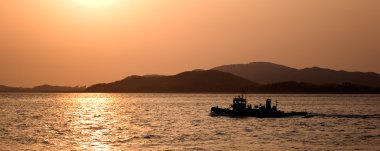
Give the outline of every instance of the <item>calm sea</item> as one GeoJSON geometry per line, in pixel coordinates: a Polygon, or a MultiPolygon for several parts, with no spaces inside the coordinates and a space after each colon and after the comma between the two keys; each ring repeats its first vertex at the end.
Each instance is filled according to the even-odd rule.
{"type": "Polygon", "coordinates": [[[265,98],[277,99],[279,109],[285,111],[305,111],[314,113],[314,117],[308,118],[295,117],[287,118],[242,118],[214,117],[209,114],[211,106],[215,105],[228,107],[235,94],[229,94],[37,94],[3,93],[0,97],[0,150],[38,150],[42,149],[51,150],[120,150],[243,150],[380,150],[380,95],[319,95],[247,94],[248,102],[252,104],[264,103],[265,98]]]}

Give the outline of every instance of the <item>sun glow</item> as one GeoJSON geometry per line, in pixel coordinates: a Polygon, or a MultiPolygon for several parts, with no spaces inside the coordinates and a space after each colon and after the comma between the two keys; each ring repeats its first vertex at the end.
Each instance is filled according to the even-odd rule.
{"type": "Polygon", "coordinates": [[[89,7],[93,7],[94,8],[108,6],[114,4],[115,4],[121,0],[72,0],[75,2],[81,5],[89,7]]]}

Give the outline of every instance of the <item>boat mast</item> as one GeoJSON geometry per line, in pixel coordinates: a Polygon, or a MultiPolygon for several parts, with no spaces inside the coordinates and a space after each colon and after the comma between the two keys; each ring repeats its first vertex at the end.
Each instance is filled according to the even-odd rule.
{"type": "Polygon", "coordinates": [[[245,92],[243,88],[241,90],[241,95],[243,99],[245,98],[244,95],[245,92]]]}

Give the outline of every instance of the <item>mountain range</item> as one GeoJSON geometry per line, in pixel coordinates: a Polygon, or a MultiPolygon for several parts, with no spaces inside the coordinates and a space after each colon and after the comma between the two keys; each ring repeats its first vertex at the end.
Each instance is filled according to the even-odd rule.
{"type": "Polygon", "coordinates": [[[301,69],[297,69],[276,64],[264,62],[253,62],[248,64],[242,64],[226,65],[213,68],[209,70],[202,70],[198,69],[184,72],[174,75],[167,76],[163,75],[129,76],[121,80],[109,83],[102,83],[93,85],[89,87],[68,87],[44,85],[31,88],[19,88],[3,86],[0,85],[0,92],[88,92],[147,93],[236,93],[243,89],[250,93],[380,93],[380,75],[372,72],[358,72],[338,71],[316,67],[301,69]]]}
{"type": "Polygon", "coordinates": [[[0,92],[28,92],[39,93],[39,92],[43,93],[48,92],[52,93],[59,92],[68,92],[66,93],[73,92],[83,92],[86,88],[85,86],[79,87],[81,86],[72,87],[64,86],[60,86],[42,85],[31,88],[13,87],[6,86],[2,85],[0,85],[0,92]]]}
{"type": "Polygon", "coordinates": [[[238,91],[239,89],[258,85],[258,84],[240,77],[236,76],[232,74],[215,70],[194,70],[180,73],[176,75],[168,76],[130,76],[122,80],[106,84],[97,84],[90,87],[85,91],[90,92],[170,92],[198,93],[211,92],[229,92],[238,91]]]}
{"type": "Polygon", "coordinates": [[[248,64],[242,64],[226,65],[213,68],[213,70],[217,70],[230,73],[260,84],[268,84],[288,81],[292,81],[313,84],[319,85],[326,84],[334,84],[349,83],[374,87],[380,87],[380,75],[376,73],[372,72],[357,72],[339,71],[317,67],[298,69],[276,64],[264,62],[253,62],[248,64]]]}

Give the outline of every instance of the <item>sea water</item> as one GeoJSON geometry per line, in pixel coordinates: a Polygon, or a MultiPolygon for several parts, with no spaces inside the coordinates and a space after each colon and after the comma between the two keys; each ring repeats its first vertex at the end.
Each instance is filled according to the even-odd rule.
{"type": "Polygon", "coordinates": [[[72,94],[67,93],[49,94],[17,93],[1,93],[0,98],[0,150],[38,150],[42,149],[51,150],[380,150],[380,95],[346,95],[328,94],[324,95],[310,94],[247,94],[249,104],[264,104],[266,98],[272,98],[274,105],[277,101],[279,110],[288,111],[306,111],[312,113],[313,117],[305,118],[300,117],[278,118],[234,118],[219,116],[210,116],[210,109],[213,104],[223,107],[229,107],[234,94],[115,94],[82,93],[72,94]]]}

